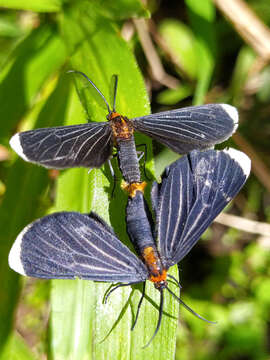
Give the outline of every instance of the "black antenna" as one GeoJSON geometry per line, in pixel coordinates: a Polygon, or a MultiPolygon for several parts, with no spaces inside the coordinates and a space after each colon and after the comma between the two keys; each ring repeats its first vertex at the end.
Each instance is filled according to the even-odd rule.
{"type": "Polygon", "coordinates": [[[118,75],[114,74],[113,76],[114,80],[114,91],[113,95],[114,93],[113,100],[113,112],[117,111],[115,110],[116,100],[117,91],[118,83],[118,75]]]}
{"type": "Polygon", "coordinates": [[[144,349],[149,346],[151,342],[152,342],[159,330],[161,323],[163,311],[164,296],[163,295],[163,289],[159,289],[160,293],[160,298],[159,315],[158,322],[156,328],[156,329],[153,335],[146,345],[142,347],[144,349]]]}
{"type": "Polygon", "coordinates": [[[137,310],[134,323],[133,324],[131,330],[133,331],[138,319],[139,313],[142,303],[143,299],[145,295],[145,290],[146,284],[144,281],[143,285],[143,289],[142,294],[140,300],[138,304],[137,310]]]}
{"type": "Polygon", "coordinates": [[[167,277],[168,277],[174,280],[179,288],[181,289],[182,287],[178,280],[172,275],[168,274],[167,273],[167,277]]]}
{"type": "Polygon", "coordinates": [[[218,323],[216,322],[210,321],[204,318],[198,314],[187,305],[179,298],[167,287],[167,289],[171,295],[173,295],[174,298],[181,304],[190,312],[195,316],[204,321],[208,323],[214,324],[218,323]]]}
{"type": "Polygon", "coordinates": [[[109,114],[112,112],[110,109],[109,105],[106,99],[102,93],[93,82],[89,79],[87,75],[80,71],[74,70],[70,70],[66,72],[69,73],[76,73],[81,75],[87,79],[90,83],[93,86],[103,99],[107,107],[109,114]]]}
{"type": "Polygon", "coordinates": [[[112,293],[113,292],[120,287],[128,286],[134,284],[132,283],[128,283],[126,284],[121,284],[115,285],[112,289],[111,288],[108,292],[105,297],[104,303],[106,304],[108,299],[108,298],[112,293]]]}

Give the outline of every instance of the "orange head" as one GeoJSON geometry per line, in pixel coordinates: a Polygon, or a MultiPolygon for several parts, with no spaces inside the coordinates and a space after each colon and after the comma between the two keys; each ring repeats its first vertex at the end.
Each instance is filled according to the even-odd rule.
{"type": "Polygon", "coordinates": [[[120,139],[129,140],[132,136],[134,131],[132,123],[130,122],[128,118],[123,116],[116,112],[111,112],[108,116],[108,120],[109,120],[111,125],[113,134],[115,138],[120,139]]]}

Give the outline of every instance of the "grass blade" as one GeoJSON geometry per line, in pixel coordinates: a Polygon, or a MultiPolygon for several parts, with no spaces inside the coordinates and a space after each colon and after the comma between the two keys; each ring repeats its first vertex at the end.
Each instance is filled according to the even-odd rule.
{"type": "MultiPolygon", "coordinates": [[[[174,357],[176,320],[164,315],[161,329],[154,342],[146,349],[142,351],[142,346],[146,344],[154,330],[157,319],[157,311],[155,307],[159,302],[159,295],[152,285],[147,286],[147,298],[143,305],[141,316],[133,333],[130,330],[141,288],[127,288],[112,295],[107,305],[102,304],[104,293],[109,285],[78,280],[73,281],[53,281],[51,328],[51,359],[112,359],[141,359],[145,357],[159,359],[174,357]]],[[[79,7],[64,15],[61,22],[63,35],[70,47],[74,47],[75,52],[71,60],[73,68],[84,72],[91,78],[109,100],[109,87],[112,74],[117,73],[119,77],[119,90],[116,107],[119,112],[130,117],[146,114],[150,111],[143,82],[133,57],[125,43],[119,36],[115,25],[100,17],[88,5],[79,7]]],[[[110,221],[121,240],[127,243],[127,236],[125,232],[124,211],[126,198],[118,187],[115,199],[107,199],[110,192],[110,181],[106,167],[101,170],[93,170],[89,176],[86,170],[69,170],[62,174],[58,183],[56,210],[77,210],[88,213],[90,207],[106,220],[110,221]]],[[[104,121],[106,113],[91,97],[84,102],[90,119],[96,121],[104,121]]],[[[80,109],[79,101],[72,96],[66,124],[84,122],[84,115],[80,109]]],[[[165,297],[166,313],[177,315],[177,307],[170,297],[165,297]]],[[[138,143],[146,143],[149,147],[149,140],[139,135],[137,139],[138,143]]],[[[147,169],[153,171],[153,162],[149,161],[147,169]]],[[[80,81],[76,80],[80,89],[80,81]]],[[[87,90],[83,93],[87,97],[87,90]]]]}

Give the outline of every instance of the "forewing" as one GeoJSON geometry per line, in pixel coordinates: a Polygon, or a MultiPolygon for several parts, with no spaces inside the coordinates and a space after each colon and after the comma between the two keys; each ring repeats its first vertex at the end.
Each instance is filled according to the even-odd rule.
{"type": "Polygon", "coordinates": [[[9,254],[9,266],[14,270],[20,274],[39,278],[54,279],[70,279],[77,278],[100,281],[112,282],[116,281],[125,282],[137,282],[144,281],[147,277],[147,270],[145,266],[116,236],[111,228],[103,225],[95,214],[85,215],[75,212],[60,212],[42,218],[34,222],[25,228],[18,236],[9,254]]]}
{"type": "Polygon", "coordinates": [[[180,154],[185,154],[195,149],[202,150],[206,149],[229,138],[236,129],[238,122],[238,114],[235,108],[226,104],[206,104],[208,105],[195,106],[169,111],[153,114],[138,118],[133,119],[134,128],[139,131],[153,138],[180,154]]]}
{"type": "Polygon", "coordinates": [[[25,160],[31,162],[41,165],[47,168],[52,168],[61,169],[75,167],[99,167],[108,159],[111,154],[112,146],[111,136],[112,136],[110,124],[106,122],[100,123],[94,122],[85,124],[68,126],[45,128],[22,132],[16,134],[11,138],[10,143],[11,147],[25,160]]]}
{"type": "Polygon", "coordinates": [[[196,243],[203,233],[216,217],[239,191],[244,184],[250,172],[250,160],[246,155],[233,149],[221,151],[209,150],[204,152],[194,151],[188,156],[183,157],[172,165],[167,172],[160,188],[158,203],[157,230],[159,243],[158,242],[159,251],[164,263],[167,268],[180,261],[191,249],[196,243]]]}

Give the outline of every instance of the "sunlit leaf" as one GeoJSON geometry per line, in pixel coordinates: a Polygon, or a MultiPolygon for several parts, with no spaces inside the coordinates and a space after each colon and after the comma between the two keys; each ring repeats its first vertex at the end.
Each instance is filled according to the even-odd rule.
{"type": "Polygon", "coordinates": [[[3,7],[12,9],[25,10],[33,11],[38,12],[56,12],[60,10],[62,4],[62,0],[22,0],[24,1],[18,0],[0,0],[0,6],[3,7]]]}
{"type": "Polygon", "coordinates": [[[168,105],[173,105],[191,95],[192,91],[191,86],[185,85],[181,85],[176,89],[167,89],[159,93],[157,97],[157,102],[161,104],[168,105]]]}
{"type": "Polygon", "coordinates": [[[170,49],[174,56],[177,60],[179,64],[181,69],[192,79],[196,77],[198,69],[197,69],[200,63],[196,57],[195,42],[195,38],[192,32],[188,26],[181,22],[177,20],[170,19],[166,19],[159,25],[159,30],[167,45],[170,49]]]}
{"type": "Polygon", "coordinates": [[[4,349],[4,350],[0,356],[0,360],[12,359],[13,360],[37,360],[36,356],[34,355],[20,335],[16,333],[13,333],[4,349]]]}
{"type": "Polygon", "coordinates": [[[116,1],[106,0],[94,0],[93,3],[95,10],[104,16],[111,19],[127,19],[133,17],[150,17],[150,13],[144,6],[142,1],[138,0],[120,0],[116,1]]]}
{"type": "MultiPolygon", "coordinates": [[[[107,305],[102,304],[104,293],[109,285],[78,280],[74,281],[55,281],[53,283],[51,325],[50,329],[51,343],[51,358],[59,360],[69,358],[74,360],[81,359],[119,359],[140,359],[144,357],[159,359],[172,359],[174,355],[176,319],[165,315],[162,323],[162,327],[155,341],[146,349],[141,350],[153,332],[157,322],[157,309],[152,305],[159,301],[159,295],[151,283],[147,288],[147,298],[144,302],[138,323],[134,331],[130,331],[139,298],[141,287],[136,287],[137,291],[127,288],[112,295],[107,305]]],[[[74,54],[71,60],[72,68],[86,73],[95,83],[109,101],[110,97],[109,92],[112,74],[119,74],[119,88],[116,106],[116,110],[130,117],[142,115],[149,112],[149,106],[142,78],[132,55],[127,45],[120,37],[116,26],[90,10],[94,9],[82,4],[79,7],[65,14],[61,20],[63,36],[68,45],[73,47],[74,54]]],[[[125,209],[126,197],[117,184],[116,197],[111,199],[112,179],[106,165],[104,170],[93,170],[89,176],[86,169],[68,170],[61,174],[58,184],[56,210],[76,210],[89,213],[90,207],[111,224],[122,241],[128,242],[125,230],[125,209]]],[[[106,111],[94,97],[88,96],[93,92],[85,87],[85,83],[76,75],[76,84],[86,111],[82,112],[77,97],[72,97],[66,119],[66,124],[77,123],[89,120],[94,121],[105,121],[106,111]]],[[[165,311],[176,316],[178,307],[167,295],[165,311]]],[[[149,139],[140,135],[136,140],[147,144],[150,151],[149,139]]],[[[150,160],[147,165],[148,171],[153,172],[153,164],[150,160]]],[[[147,156],[151,159],[151,150],[147,156]]]]}

